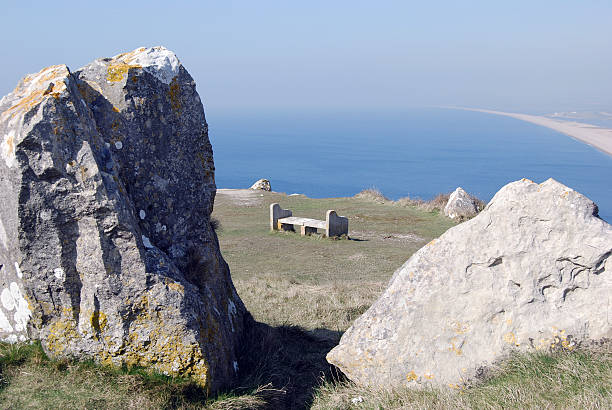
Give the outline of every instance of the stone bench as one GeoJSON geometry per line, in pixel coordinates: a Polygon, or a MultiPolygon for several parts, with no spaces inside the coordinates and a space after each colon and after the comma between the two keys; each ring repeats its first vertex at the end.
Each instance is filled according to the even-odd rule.
{"type": "Polygon", "coordinates": [[[300,226],[301,235],[316,233],[318,228],[325,231],[325,236],[330,237],[335,236],[348,235],[348,218],[342,216],[338,216],[334,210],[328,210],[326,214],[326,221],[308,218],[292,217],[292,211],[287,209],[282,209],[279,204],[274,203],[270,205],[270,227],[272,231],[277,230],[295,231],[294,226],[300,226]]]}

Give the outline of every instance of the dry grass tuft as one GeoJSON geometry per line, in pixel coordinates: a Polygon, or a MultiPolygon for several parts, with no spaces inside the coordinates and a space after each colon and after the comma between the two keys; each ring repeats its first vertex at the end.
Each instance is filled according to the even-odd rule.
{"type": "Polygon", "coordinates": [[[360,283],[343,283],[339,281],[317,285],[303,283],[294,279],[290,280],[274,275],[261,275],[256,278],[241,280],[236,282],[237,289],[243,300],[255,318],[274,326],[288,325],[298,325],[308,330],[329,329],[329,334],[346,330],[355,319],[363,313],[376,299],[384,289],[383,283],[364,281],[360,283]]]}
{"type": "MultiPolygon", "coordinates": [[[[405,207],[411,206],[429,212],[442,212],[449,200],[451,193],[446,193],[442,194],[439,194],[433,199],[426,201],[418,198],[413,200],[409,197],[404,197],[392,202],[395,205],[405,207]]],[[[473,198],[477,205],[478,212],[482,211],[485,207],[486,203],[475,196],[470,194],[470,197],[473,198]]]]}
{"type": "Polygon", "coordinates": [[[450,192],[445,194],[439,194],[434,198],[432,200],[426,201],[419,198],[412,199],[408,197],[401,198],[395,202],[394,200],[394,205],[406,207],[409,206],[415,207],[424,211],[428,212],[432,212],[436,211],[441,212],[446,205],[450,196],[450,192]]]}
{"type": "Polygon", "coordinates": [[[373,187],[363,190],[355,195],[354,198],[359,199],[363,199],[374,202],[379,203],[383,203],[391,201],[383,195],[377,188],[373,187]]]}
{"type": "Polygon", "coordinates": [[[264,386],[260,386],[248,394],[220,396],[206,407],[211,410],[234,410],[253,409],[264,408],[270,402],[265,398],[270,395],[270,391],[277,391],[268,385],[264,386]]]}

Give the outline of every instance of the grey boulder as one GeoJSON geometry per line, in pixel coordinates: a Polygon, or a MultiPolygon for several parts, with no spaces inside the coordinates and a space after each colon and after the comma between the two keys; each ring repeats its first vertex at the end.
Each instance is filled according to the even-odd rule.
{"type": "Polygon", "coordinates": [[[237,350],[248,315],[232,284],[229,269],[220,252],[217,237],[210,222],[215,194],[213,155],[202,105],[191,76],[171,51],[154,46],[95,61],[73,73],[65,65],[53,66],[25,77],[14,90],[0,101],[0,190],[3,199],[0,205],[0,339],[10,341],[40,339],[45,350],[53,357],[89,358],[111,365],[146,366],[171,376],[189,376],[212,392],[232,383],[237,377],[237,350]]]}
{"type": "Polygon", "coordinates": [[[554,180],[550,179],[541,184],[523,180],[511,183],[502,188],[482,212],[474,218],[454,227],[416,252],[393,276],[383,295],[360,317],[342,337],[339,345],[327,355],[328,361],[336,365],[352,380],[360,384],[381,386],[418,385],[457,386],[470,379],[483,368],[505,357],[512,350],[574,349],[579,342],[612,337],[610,297],[612,293],[612,226],[597,217],[597,206],[586,197],[554,180]]]}

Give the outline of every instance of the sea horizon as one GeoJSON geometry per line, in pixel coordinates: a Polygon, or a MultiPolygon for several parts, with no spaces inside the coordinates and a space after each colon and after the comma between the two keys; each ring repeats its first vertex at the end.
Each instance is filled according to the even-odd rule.
{"type": "Polygon", "coordinates": [[[297,193],[315,198],[350,197],[364,189],[374,188],[393,201],[402,197],[430,199],[441,193],[451,192],[459,186],[484,201],[489,201],[496,192],[508,183],[524,178],[539,182],[552,178],[585,195],[598,205],[600,218],[612,221],[612,191],[607,184],[612,171],[612,157],[586,144],[559,132],[516,119],[478,112],[427,107],[388,112],[352,112],[264,111],[234,114],[226,113],[207,118],[216,166],[216,183],[218,188],[247,188],[259,178],[270,179],[274,192],[297,193]]]}

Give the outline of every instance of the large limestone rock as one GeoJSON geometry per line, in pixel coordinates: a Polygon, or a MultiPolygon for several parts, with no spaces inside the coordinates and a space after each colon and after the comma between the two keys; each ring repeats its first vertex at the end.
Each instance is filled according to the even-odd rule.
{"type": "Polygon", "coordinates": [[[478,213],[478,205],[475,199],[472,197],[464,190],[459,186],[454,192],[452,192],[444,209],[444,214],[451,219],[459,219],[470,218],[474,216],[478,213]]]}
{"type": "Polygon", "coordinates": [[[524,180],[505,185],[478,216],[453,228],[415,253],[393,276],[385,292],[366,313],[356,320],[327,358],[355,382],[380,386],[430,384],[454,387],[470,378],[482,368],[504,357],[513,349],[526,350],[558,348],[573,349],[577,342],[612,337],[612,256],[612,226],[597,217],[597,206],[581,194],[549,178],[542,185],[524,180]]]}
{"type": "Polygon", "coordinates": [[[193,80],[174,54],[163,47],[147,48],[96,61],[73,73],[64,65],[50,67],[24,78],[12,93],[0,100],[0,191],[3,197],[0,206],[0,339],[13,341],[39,338],[50,355],[92,358],[103,363],[147,366],[170,375],[189,375],[212,391],[233,381],[237,373],[236,350],[248,315],[233,286],[227,265],[220,254],[217,237],[209,221],[215,194],[213,157],[203,108],[193,80]]]}

